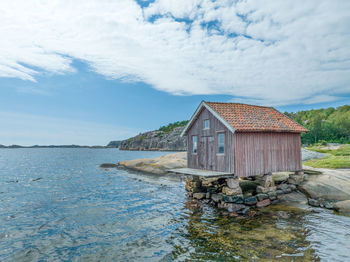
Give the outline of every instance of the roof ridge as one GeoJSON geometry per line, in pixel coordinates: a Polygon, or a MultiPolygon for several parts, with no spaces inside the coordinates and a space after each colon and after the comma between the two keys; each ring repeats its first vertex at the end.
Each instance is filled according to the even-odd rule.
{"type": "Polygon", "coordinates": [[[232,104],[241,105],[245,105],[257,107],[268,108],[272,108],[276,110],[275,108],[271,106],[267,106],[255,105],[243,103],[227,102],[219,102],[203,101],[206,103],[221,104],[232,104]]]}

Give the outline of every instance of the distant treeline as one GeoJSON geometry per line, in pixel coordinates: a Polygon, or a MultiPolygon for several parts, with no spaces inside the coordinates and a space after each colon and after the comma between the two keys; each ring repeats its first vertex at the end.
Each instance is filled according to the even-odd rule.
{"type": "Polygon", "coordinates": [[[309,130],[309,133],[304,133],[301,137],[303,144],[328,143],[326,142],[345,143],[350,143],[350,105],[345,105],[335,108],[331,107],[326,109],[311,110],[296,112],[298,113],[291,113],[285,112],[284,114],[288,116],[292,119],[305,127],[309,130]]]}
{"type": "Polygon", "coordinates": [[[185,121],[179,121],[172,123],[169,124],[165,126],[161,126],[158,130],[158,131],[162,131],[166,133],[167,133],[171,132],[174,128],[179,127],[185,126],[188,122],[188,120],[183,120],[185,121]]]}

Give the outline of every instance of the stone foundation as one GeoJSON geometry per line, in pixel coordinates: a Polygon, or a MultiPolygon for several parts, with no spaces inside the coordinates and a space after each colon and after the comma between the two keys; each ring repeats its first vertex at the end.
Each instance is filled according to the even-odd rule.
{"type": "Polygon", "coordinates": [[[187,196],[194,199],[200,200],[222,209],[225,209],[229,212],[243,215],[248,213],[250,209],[261,208],[278,203],[281,196],[297,190],[297,185],[301,183],[304,178],[304,174],[299,171],[285,179],[277,182],[273,181],[271,173],[261,176],[240,180],[236,178],[225,178],[221,177],[213,178],[207,178],[196,176],[189,177],[186,181],[187,196]]]}

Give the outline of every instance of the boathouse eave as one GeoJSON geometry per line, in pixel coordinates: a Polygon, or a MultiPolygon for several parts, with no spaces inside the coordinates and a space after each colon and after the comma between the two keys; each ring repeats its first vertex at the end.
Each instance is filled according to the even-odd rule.
{"type": "Polygon", "coordinates": [[[180,136],[182,137],[185,136],[190,128],[197,119],[200,113],[202,108],[204,107],[218,119],[224,125],[233,133],[235,132],[235,129],[223,118],[214,110],[204,101],[202,101],[201,104],[200,104],[183,130],[180,136]]]}

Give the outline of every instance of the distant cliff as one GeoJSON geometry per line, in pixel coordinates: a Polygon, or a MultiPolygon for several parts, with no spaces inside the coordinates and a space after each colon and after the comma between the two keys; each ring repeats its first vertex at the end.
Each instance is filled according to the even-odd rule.
{"type": "Polygon", "coordinates": [[[118,148],[121,142],[122,141],[112,141],[108,143],[107,147],[112,148],[118,148]]]}
{"type": "MultiPolygon", "coordinates": [[[[184,124],[178,127],[166,128],[160,128],[159,130],[142,133],[136,136],[120,142],[119,149],[122,150],[148,150],[171,151],[187,151],[187,142],[186,137],[179,137],[184,127],[184,124]]],[[[183,123],[185,122],[178,122],[183,123]]]]}

